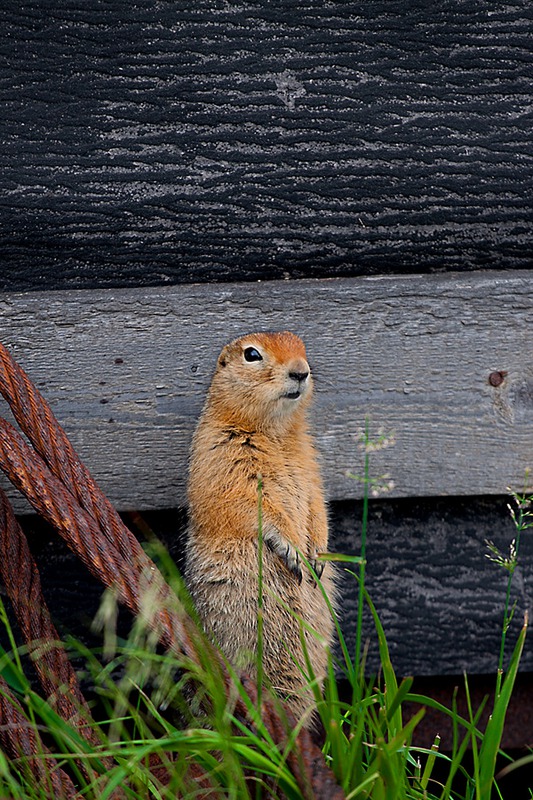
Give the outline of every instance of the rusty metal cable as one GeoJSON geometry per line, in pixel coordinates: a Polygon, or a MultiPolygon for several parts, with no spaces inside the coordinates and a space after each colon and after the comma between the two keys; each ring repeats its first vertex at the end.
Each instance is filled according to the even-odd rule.
{"type": "Polygon", "coordinates": [[[38,569],[32,556],[25,536],[15,516],[5,493],[0,488],[0,574],[12,605],[21,631],[48,702],[66,720],[77,727],[81,734],[94,746],[101,744],[96,734],[89,707],[81,691],[77,677],[53,624],[42,590],[38,569]]]}
{"type": "MultiPolygon", "coordinates": [[[[35,451],[7,421],[0,419],[0,467],[40,514],[52,524],[93,575],[105,585],[114,589],[119,600],[135,614],[146,614],[146,597],[150,599],[151,617],[148,621],[164,646],[199,662],[195,644],[195,625],[180,607],[173,592],[96,484],[78,457],[47,404],[21,368],[12,358],[4,347],[0,344],[0,390],[12,408],[15,418],[34,446],[35,451]]],[[[298,735],[295,747],[289,756],[289,763],[305,797],[314,798],[327,796],[332,800],[341,800],[344,796],[308,731],[304,729],[298,735]]],[[[265,725],[275,741],[282,747],[287,737],[286,728],[270,701],[264,700],[265,725]]],[[[245,717],[247,713],[245,702],[237,697],[236,712],[245,717]]],[[[252,701],[257,693],[254,683],[247,678],[247,685],[252,701]]],[[[223,673],[229,693],[231,684],[229,674],[223,673]]]]}
{"type": "Polygon", "coordinates": [[[35,786],[41,789],[49,787],[50,791],[50,796],[59,800],[70,800],[78,795],[71,779],[64,770],[58,768],[55,760],[40,738],[34,726],[28,720],[23,711],[22,707],[11,693],[5,680],[0,675],[0,744],[3,751],[9,758],[19,763],[21,772],[29,770],[35,786]]]}
{"type": "Polygon", "coordinates": [[[127,561],[137,557],[144,562],[144,552],[135,537],[123,522],[110,502],[97,485],[89,471],[82,462],[48,404],[20,366],[13,358],[4,345],[0,343],[0,392],[7,401],[18,424],[53,473],[78,500],[80,505],[97,520],[99,527],[127,561]]]}
{"type": "Polygon", "coordinates": [[[196,652],[184,623],[178,614],[170,611],[173,605],[177,612],[177,599],[163,579],[156,566],[146,557],[146,569],[144,573],[130,562],[123,559],[115,546],[105,539],[95,519],[80,507],[76,499],[50,471],[42,459],[7,421],[0,418],[0,467],[40,514],[55,527],[58,532],[94,576],[106,586],[116,590],[118,599],[136,615],[143,613],[143,599],[149,594],[154,610],[153,626],[157,628],[163,644],[196,660],[196,652]]]}

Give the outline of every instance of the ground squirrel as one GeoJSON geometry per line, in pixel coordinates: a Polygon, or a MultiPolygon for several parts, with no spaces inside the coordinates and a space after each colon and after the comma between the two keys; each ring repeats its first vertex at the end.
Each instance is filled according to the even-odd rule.
{"type": "Polygon", "coordinates": [[[300,670],[306,671],[300,637],[301,619],[319,635],[305,631],[305,639],[314,673],[322,680],[327,669],[327,647],[333,639],[333,622],[321,591],[299,552],[313,565],[333,603],[332,567],[314,559],[328,548],[327,516],[317,458],[305,416],[312,396],[312,380],[303,341],[291,332],[249,334],[230,343],[222,351],[192,443],[188,492],[190,517],[187,552],[186,580],[202,621],[235,666],[253,670],[257,636],[258,566],[258,475],[262,481],[263,582],[264,604],[264,672],[271,684],[298,715],[313,704],[300,670]]]}

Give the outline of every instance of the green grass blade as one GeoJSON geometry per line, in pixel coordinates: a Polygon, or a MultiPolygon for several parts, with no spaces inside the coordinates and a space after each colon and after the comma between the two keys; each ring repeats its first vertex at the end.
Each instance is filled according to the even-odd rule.
{"type": "Polygon", "coordinates": [[[464,672],[464,679],[465,693],[469,718],[472,726],[471,743],[471,747],[473,766],[473,778],[476,789],[476,798],[479,800],[480,796],[480,782],[479,778],[480,772],[480,764],[478,744],[476,735],[474,729],[474,717],[467,675],[464,672]]]}
{"type": "Polygon", "coordinates": [[[516,760],[509,764],[500,771],[496,777],[497,778],[502,778],[514,771],[530,765],[533,763],[533,753],[526,756],[524,756],[516,760]]]}
{"type": "Polygon", "coordinates": [[[378,643],[380,656],[381,668],[385,686],[385,701],[388,719],[392,735],[402,729],[402,722],[401,705],[393,706],[393,702],[398,693],[398,686],[389,651],[384,630],[374,605],[366,589],[364,589],[364,595],[371,612],[378,637],[378,643]]]}
{"type": "MultiPolygon", "coordinates": [[[[336,612],[326,591],[311,564],[302,552],[298,551],[301,559],[313,576],[321,593],[329,613],[332,618],[336,630],[337,640],[341,650],[344,663],[341,667],[345,672],[348,679],[352,684],[356,679],[356,675],[354,665],[348,650],[339,619],[339,615],[336,612]]],[[[319,560],[326,562],[360,563],[360,557],[350,556],[342,554],[321,554],[319,560]]]]}
{"type": "MultiPolygon", "coordinates": [[[[401,684],[388,706],[387,711],[387,720],[390,722],[395,716],[401,705],[405,700],[408,693],[409,693],[413,683],[413,677],[403,679],[401,684]]],[[[401,715],[400,720],[401,722],[401,715]]]]}
{"type": "Polygon", "coordinates": [[[519,635],[499,697],[495,698],[494,710],[488,722],[480,752],[480,800],[490,800],[495,770],[496,760],[501,741],[508,706],[510,701],[524,646],[528,623],[527,615],[519,635]]]}
{"type": "Polygon", "coordinates": [[[437,735],[434,741],[429,754],[427,758],[423,773],[420,779],[420,784],[423,790],[426,790],[429,782],[440,746],[440,736],[437,735]]]}
{"type": "Polygon", "coordinates": [[[478,730],[477,725],[486,704],[486,697],[479,707],[471,722],[462,717],[457,713],[455,695],[452,710],[432,698],[416,693],[411,693],[406,696],[407,701],[432,708],[447,716],[451,719],[454,733],[454,740],[452,756],[449,760],[450,766],[448,777],[440,795],[441,800],[448,800],[451,796],[451,788],[454,777],[458,771],[463,773],[471,784],[470,778],[462,766],[464,756],[474,735],[480,741],[484,735],[478,730]],[[459,725],[466,731],[459,744],[459,725]]]}
{"type": "Polygon", "coordinates": [[[5,680],[9,687],[19,694],[23,694],[29,690],[30,686],[29,682],[17,663],[13,662],[9,654],[0,646],[0,674],[5,680]]]}

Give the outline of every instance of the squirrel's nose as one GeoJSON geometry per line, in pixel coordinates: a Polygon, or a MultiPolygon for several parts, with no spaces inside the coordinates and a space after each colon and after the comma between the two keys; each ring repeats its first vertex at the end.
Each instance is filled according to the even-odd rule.
{"type": "Polygon", "coordinates": [[[297,382],[302,382],[306,380],[309,375],[309,371],[298,372],[296,371],[292,371],[288,373],[290,378],[299,381],[297,382]]]}

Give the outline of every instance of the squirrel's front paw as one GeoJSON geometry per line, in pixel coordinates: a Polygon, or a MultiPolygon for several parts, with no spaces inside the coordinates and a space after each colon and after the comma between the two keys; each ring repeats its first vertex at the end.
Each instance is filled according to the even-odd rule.
{"type": "Polygon", "coordinates": [[[302,572],[300,558],[297,550],[273,527],[267,527],[263,533],[263,540],[272,551],[284,562],[287,567],[295,576],[300,584],[302,580],[302,572]]]}
{"type": "Polygon", "coordinates": [[[315,558],[310,558],[309,563],[313,570],[316,574],[317,578],[320,579],[323,573],[325,565],[324,561],[320,561],[315,558]]]}

